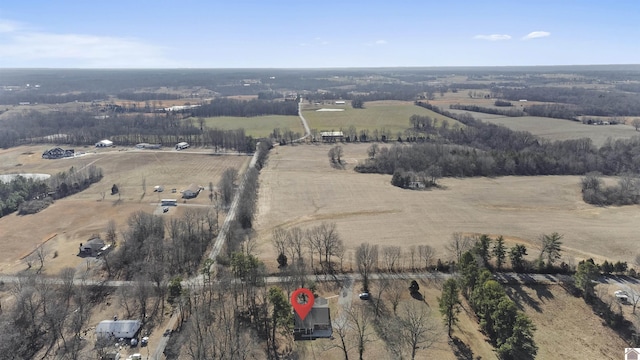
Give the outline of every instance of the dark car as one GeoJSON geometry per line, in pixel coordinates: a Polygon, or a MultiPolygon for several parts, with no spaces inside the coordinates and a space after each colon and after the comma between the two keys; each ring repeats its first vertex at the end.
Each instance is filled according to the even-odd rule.
{"type": "Polygon", "coordinates": [[[370,293],[366,292],[359,294],[359,298],[363,300],[369,300],[370,298],[370,293]]]}

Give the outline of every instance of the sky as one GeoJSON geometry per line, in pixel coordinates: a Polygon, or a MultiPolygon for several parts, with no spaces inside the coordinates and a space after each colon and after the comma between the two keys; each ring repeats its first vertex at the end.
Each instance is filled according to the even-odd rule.
{"type": "Polygon", "coordinates": [[[184,0],[180,1],[114,0],[107,1],[65,0],[10,0],[0,2],[0,68],[336,68],[383,67],[497,66],[620,64],[640,64],[640,26],[636,23],[640,12],[640,0],[602,1],[580,0],[476,1],[442,0],[436,1],[342,0],[305,1],[255,0],[184,0]]]}

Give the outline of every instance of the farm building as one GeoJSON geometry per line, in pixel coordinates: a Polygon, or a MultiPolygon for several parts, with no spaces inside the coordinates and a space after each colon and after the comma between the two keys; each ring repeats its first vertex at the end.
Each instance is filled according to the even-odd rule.
{"type": "Polygon", "coordinates": [[[181,150],[189,148],[191,146],[186,142],[180,142],[176,144],[175,149],[177,150],[181,150]]]}
{"type": "Polygon", "coordinates": [[[68,157],[72,157],[75,155],[75,151],[72,149],[63,150],[62,148],[56,147],[43,152],[42,157],[44,159],[58,159],[68,157]]]}
{"type": "Polygon", "coordinates": [[[135,146],[135,147],[139,149],[159,149],[161,148],[161,144],[154,144],[144,143],[140,143],[135,146]]]}
{"type": "Polygon", "coordinates": [[[104,252],[110,249],[111,245],[107,245],[102,239],[98,238],[93,238],[85,243],[81,243],[79,250],[80,255],[89,256],[99,256],[104,252]]]}
{"type": "Polygon", "coordinates": [[[335,105],[344,105],[347,103],[343,100],[337,100],[339,101],[335,101],[335,105]]]}
{"type": "Polygon", "coordinates": [[[113,146],[113,142],[111,140],[105,139],[100,141],[95,144],[96,147],[111,147],[113,146]]]}
{"type": "Polygon", "coordinates": [[[342,131],[325,131],[320,133],[323,142],[331,142],[342,141],[344,137],[344,135],[342,131]]]}
{"type": "Polygon", "coordinates": [[[195,184],[191,184],[188,188],[182,191],[181,190],[182,196],[182,198],[188,199],[197,197],[200,191],[204,188],[195,184]]]}
{"type": "Polygon", "coordinates": [[[161,206],[177,206],[177,200],[175,199],[162,199],[161,202],[161,206]]]}
{"type": "Polygon", "coordinates": [[[141,327],[141,320],[113,320],[105,320],[100,322],[96,327],[96,336],[99,338],[107,338],[111,337],[117,339],[123,338],[128,339],[134,338],[138,333],[141,327]]]}
{"type": "Polygon", "coordinates": [[[310,311],[304,319],[301,319],[297,313],[294,313],[294,330],[293,328],[294,339],[299,340],[311,340],[319,338],[330,338],[332,335],[332,331],[330,314],[330,310],[328,306],[328,301],[324,298],[320,297],[316,297],[313,306],[310,311]]]}

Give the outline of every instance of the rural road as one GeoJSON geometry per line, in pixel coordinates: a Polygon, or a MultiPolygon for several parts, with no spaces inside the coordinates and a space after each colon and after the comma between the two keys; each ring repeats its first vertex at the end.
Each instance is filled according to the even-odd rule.
{"type": "Polygon", "coordinates": [[[305,130],[305,135],[302,137],[293,141],[294,142],[300,142],[310,136],[310,129],[306,120],[302,114],[302,108],[303,100],[301,99],[298,104],[298,114],[305,130]]]}

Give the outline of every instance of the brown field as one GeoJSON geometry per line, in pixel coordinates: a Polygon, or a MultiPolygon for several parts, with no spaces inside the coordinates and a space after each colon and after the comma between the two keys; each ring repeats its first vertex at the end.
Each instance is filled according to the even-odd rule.
{"type": "MultiPolygon", "coordinates": [[[[45,265],[45,273],[56,273],[61,267],[82,265],[83,260],[77,256],[79,243],[86,241],[93,233],[104,233],[108,221],[112,219],[116,222],[119,232],[126,228],[126,222],[131,213],[139,210],[153,212],[158,208],[157,204],[160,198],[179,198],[179,206],[162,215],[168,217],[181,215],[190,204],[197,208],[208,207],[208,183],[217,184],[225,169],[232,167],[242,171],[251,157],[245,156],[214,156],[197,150],[189,151],[146,151],[108,149],[70,159],[49,160],[41,159],[41,154],[48,146],[32,146],[0,150],[0,174],[19,173],[54,173],[74,167],[79,168],[92,164],[103,169],[104,179],[82,192],[56,202],[38,214],[23,216],[13,214],[0,218],[1,247],[0,260],[0,272],[7,273],[24,269],[24,262],[19,260],[35,249],[37,245],[50,238],[47,245],[51,252],[58,251],[58,257],[48,259],[45,265]],[[205,190],[195,199],[181,200],[179,191],[192,183],[203,186],[205,190]],[[110,190],[113,184],[117,184],[122,194],[120,203],[117,195],[111,197],[110,190]],[[164,185],[164,193],[153,193],[154,185],[164,185]],[[143,196],[142,180],[146,181],[146,191],[143,196]],[[176,188],[178,192],[172,195],[171,188],[176,188]],[[107,193],[103,202],[101,192],[107,193]]],[[[95,148],[86,148],[93,152],[95,148]]]]}
{"type": "Polygon", "coordinates": [[[454,232],[496,235],[504,235],[508,242],[519,242],[527,245],[530,255],[537,255],[536,241],[540,235],[556,232],[564,235],[563,250],[568,259],[590,257],[631,262],[635,255],[634,245],[637,238],[637,222],[640,216],[635,206],[605,208],[588,205],[581,200],[579,176],[511,177],[462,179],[446,178],[440,181],[442,188],[429,191],[403,190],[390,185],[390,175],[358,174],[351,169],[366,156],[367,143],[343,145],[345,159],[348,163],[346,171],[331,168],[326,154],[330,147],[326,145],[310,145],[278,147],[271,151],[268,165],[262,170],[258,215],[256,223],[259,252],[263,260],[274,266],[276,255],[270,242],[272,230],[279,225],[288,228],[293,226],[308,227],[317,225],[324,221],[335,222],[349,252],[363,242],[382,245],[408,245],[429,244],[435,248],[440,258],[448,259],[450,255],[444,249],[454,232]]]}
{"type": "Polygon", "coordinates": [[[602,321],[585,302],[582,298],[572,296],[558,285],[545,286],[540,284],[533,286],[518,286],[508,287],[507,290],[512,298],[531,319],[538,329],[534,334],[534,339],[539,348],[537,359],[543,360],[548,359],[623,359],[624,349],[629,346],[611,329],[603,325],[602,321]]]}

